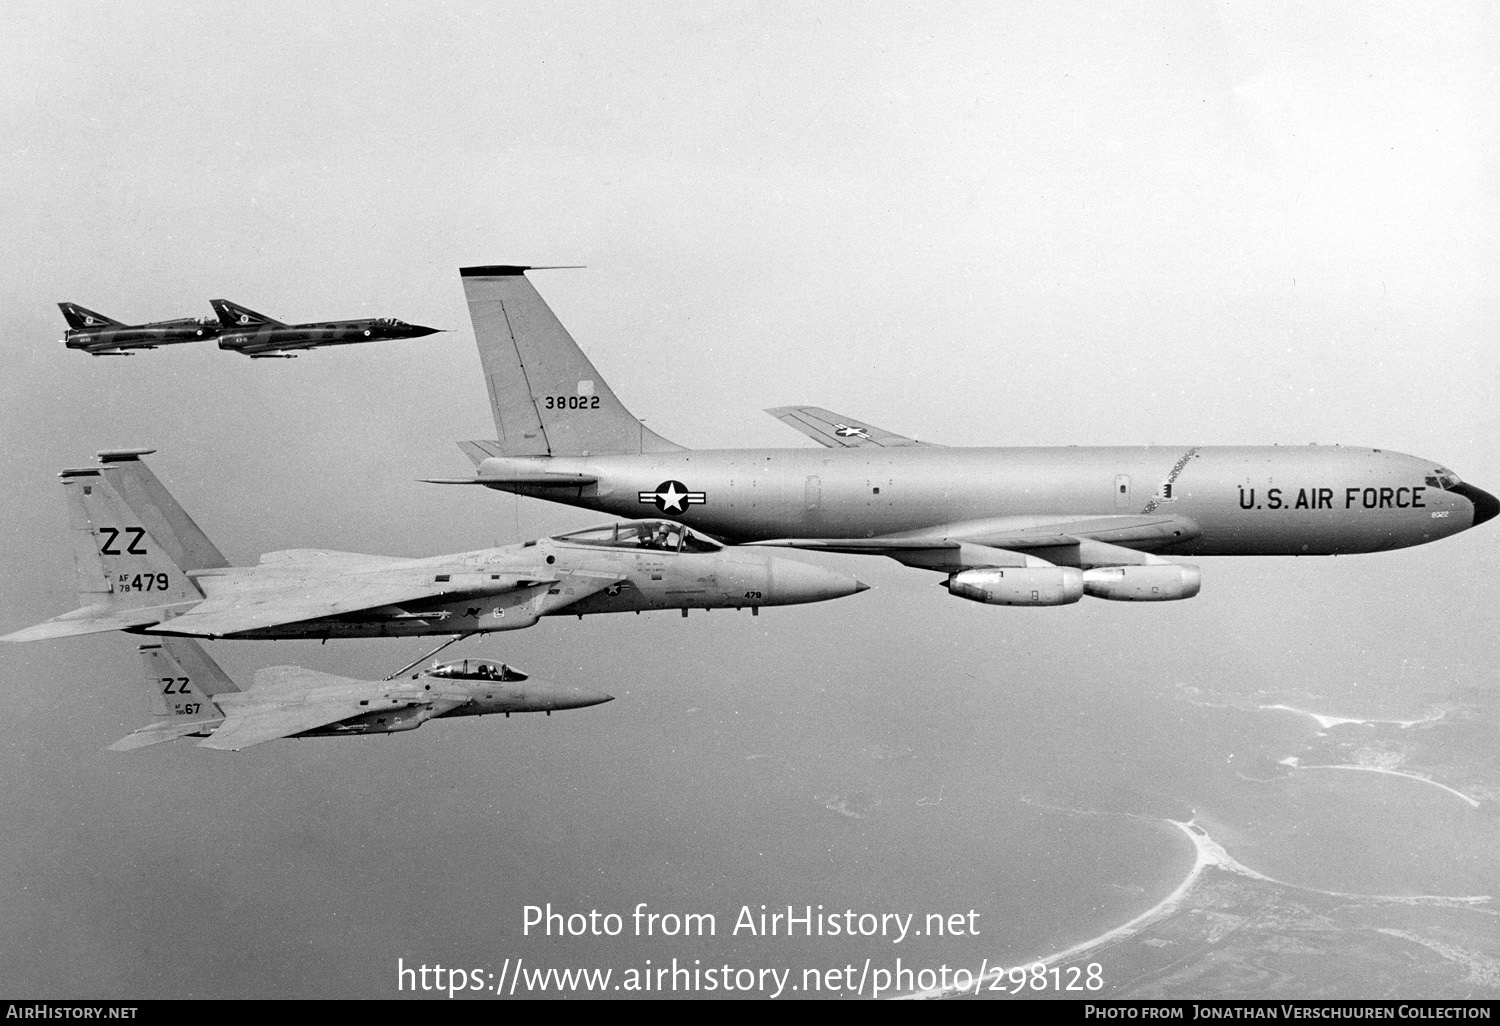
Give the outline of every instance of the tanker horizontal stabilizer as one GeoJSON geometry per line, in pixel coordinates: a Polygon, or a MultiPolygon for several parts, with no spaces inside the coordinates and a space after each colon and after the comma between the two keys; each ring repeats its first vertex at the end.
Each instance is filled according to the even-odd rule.
{"type": "Polygon", "coordinates": [[[822,408],[811,406],[785,406],[764,410],[788,425],[812,438],[820,444],[832,448],[849,448],[872,447],[882,448],[919,446],[940,447],[934,443],[918,441],[833,412],[822,408]]]}

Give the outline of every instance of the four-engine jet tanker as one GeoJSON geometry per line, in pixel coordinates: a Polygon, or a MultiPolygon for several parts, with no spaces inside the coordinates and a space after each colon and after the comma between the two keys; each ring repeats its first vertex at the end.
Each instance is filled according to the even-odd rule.
{"type": "Polygon", "coordinates": [[[185,318],[129,325],[69,302],[58,304],[69,326],[62,340],[67,348],[83,350],[94,356],[132,355],[131,349],[154,349],[161,346],[197,341],[218,336],[220,327],[217,321],[185,318]]]}
{"type": "Polygon", "coordinates": [[[819,442],[823,449],[690,450],[660,437],[629,413],[525,277],[526,266],[483,266],[461,271],[499,438],[459,444],[478,467],[478,476],[441,483],[469,483],[619,515],[640,511],[671,518],[726,540],[889,556],[905,564],[943,572],[953,595],[993,604],[1052,605],[1077,601],[1084,593],[1107,599],[1145,601],[1189,598],[1199,590],[1200,571],[1164,556],[1362,554],[1422,544],[1485,522],[1500,512],[1500,501],[1431,460],[1379,449],[1332,446],[1215,447],[1196,444],[1139,447],[949,448],[927,444],[813,406],[779,407],[768,411],[819,442]]]}
{"type": "Polygon", "coordinates": [[[219,347],[257,358],[295,358],[297,351],[325,347],[387,340],[424,337],[443,330],[386,318],[363,319],[293,324],[286,324],[224,299],[212,299],[211,303],[220,321],[219,347]]]}
{"type": "Polygon", "coordinates": [[[139,458],[152,450],[131,449],[100,452],[101,466],[62,472],[81,608],[0,640],[27,641],[116,630],[152,635],[255,639],[465,635],[526,628],[543,616],[670,609],[758,607],[822,601],[861,592],[867,587],[852,577],[772,555],[763,549],[733,549],[667,520],[622,523],[504,547],[428,558],[408,559],[319,550],[296,550],[265,554],[257,567],[233,567],[139,458]]]}
{"type": "Polygon", "coordinates": [[[166,638],[140,647],[144,687],[151,697],[153,713],[162,719],[135,731],[110,746],[111,750],[126,751],[183,737],[203,737],[200,747],[235,751],[278,738],[336,736],[402,732],[415,729],[428,720],[446,717],[575,709],[612,701],[609,694],[547,684],[502,663],[473,659],[443,663],[399,679],[364,681],[331,675],[295,666],[276,666],[258,671],[250,688],[242,691],[195,642],[184,638],[166,638]]]}

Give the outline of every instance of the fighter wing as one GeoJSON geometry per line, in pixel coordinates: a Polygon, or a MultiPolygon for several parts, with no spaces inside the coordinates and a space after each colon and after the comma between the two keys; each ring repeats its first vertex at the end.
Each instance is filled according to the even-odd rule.
{"type": "Polygon", "coordinates": [[[139,748],[172,740],[181,737],[201,732],[212,727],[218,720],[196,720],[191,722],[171,721],[163,721],[136,730],[107,747],[111,751],[129,751],[139,748]]]}
{"type": "Polygon", "coordinates": [[[199,743],[199,747],[235,751],[267,741],[290,736],[331,724],[369,711],[352,700],[326,703],[300,703],[284,708],[271,705],[258,705],[246,710],[229,711],[223,724],[209,737],[199,743]]]}
{"type": "Polygon", "coordinates": [[[279,666],[259,670],[249,691],[216,695],[214,701],[224,713],[224,722],[199,747],[236,751],[277,738],[288,737],[371,713],[377,705],[382,710],[397,710],[417,705],[439,705],[439,713],[458,704],[463,700],[431,694],[390,696],[389,685],[334,676],[295,666],[279,666]]]}
{"type": "Polygon", "coordinates": [[[313,702],[256,700],[247,693],[231,697],[241,701],[227,701],[222,704],[226,715],[224,722],[211,736],[199,743],[199,747],[235,751],[267,741],[298,734],[370,712],[368,707],[360,705],[355,697],[313,702]]]}
{"type": "MultiPolygon", "coordinates": [[[[207,588],[209,597],[189,611],[158,626],[153,633],[203,637],[222,637],[248,631],[451,596],[456,597],[475,593],[473,588],[447,580],[453,575],[435,573],[430,570],[402,570],[360,574],[345,572],[324,580],[288,577],[258,581],[253,574],[231,577],[217,584],[212,576],[198,578],[207,588]]],[[[494,595],[555,584],[555,579],[509,573],[501,575],[484,575],[483,594],[494,595]]]]}
{"type": "Polygon", "coordinates": [[[806,406],[788,406],[766,409],[768,413],[827,447],[891,447],[932,446],[935,444],[915,440],[818,407],[806,406]]]}
{"type": "Polygon", "coordinates": [[[102,605],[95,605],[70,612],[1,637],[0,641],[25,642],[121,630],[152,625],[170,618],[177,606],[165,606],[113,611],[102,605]]]}

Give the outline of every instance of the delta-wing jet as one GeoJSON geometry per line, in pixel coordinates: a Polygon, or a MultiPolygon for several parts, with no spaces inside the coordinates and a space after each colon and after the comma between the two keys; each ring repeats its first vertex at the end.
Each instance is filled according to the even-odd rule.
{"type": "Polygon", "coordinates": [[[888,556],[908,565],[945,573],[951,594],[991,604],[1056,605],[1089,596],[1130,601],[1185,599],[1199,592],[1199,569],[1167,560],[1169,556],[1350,554],[1382,551],[1433,542],[1487,521],[1500,512],[1500,501],[1434,461],[1380,449],[1347,446],[951,448],[918,441],[815,406],[776,407],[770,413],[820,442],[821,449],[691,450],[661,437],[629,413],[526,278],[527,266],[464,267],[461,272],[499,438],[459,444],[479,469],[476,477],[432,481],[468,483],[619,515],[638,511],[668,517],[726,540],[888,556]]]}
{"type": "Polygon", "coordinates": [[[425,670],[380,681],[350,679],[295,666],[277,666],[258,671],[250,688],[241,690],[194,640],[170,637],[140,647],[143,685],[158,721],[136,730],[109,747],[114,751],[126,751],[185,737],[202,738],[199,747],[236,751],[278,738],[361,735],[409,731],[432,719],[463,716],[576,709],[612,701],[610,694],[548,684],[502,663],[470,658],[436,665],[425,670]]]}
{"type": "Polygon", "coordinates": [[[82,350],[94,356],[133,355],[132,350],[149,350],[163,346],[197,341],[218,336],[220,328],[217,321],[185,318],[129,325],[69,302],[58,304],[68,324],[63,341],[67,348],[82,350]]]}
{"type": "Polygon", "coordinates": [[[857,593],[868,587],[854,578],[753,549],[734,549],[668,520],[632,521],[498,548],[413,559],[320,550],[294,550],[265,554],[257,566],[233,567],[140,458],[152,450],[124,449],[99,452],[100,466],[61,471],[81,608],[0,639],[28,641],[117,630],[149,635],[254,639],[467,635],[527,628],[543,616],[672,609],[752,608],[820,601],[857,593]]]}
{"type": "Polygon", "coordinates": [[[225,299],[212,299],[211,304],[220,321],[219,347],[255,358],[295,358],[297,352],[317,348],[388,340],[424,337],[444,330],[404,322],[390,318],[377,318],[286,324],[225,299]]]}

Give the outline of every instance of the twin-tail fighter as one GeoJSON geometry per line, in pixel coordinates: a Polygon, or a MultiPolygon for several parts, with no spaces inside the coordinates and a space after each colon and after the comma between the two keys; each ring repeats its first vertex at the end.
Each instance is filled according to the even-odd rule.
{"type": "Polygon", "coordinates": [[[451,717],[576,709],[611,702],[613,695],[541,682],[503,663],[471,658],[444,663],[405,676],[410,666],[381,681],[355,680],[290,665],[258,670],[251,686],[242,690],[192,639],[168,637],[139,647],[142,663],[142,681],[157,720],[110,745],[111,750],[127,751],[180,738],[200,738],[199,747],[236,751],[274,739],[396,733],[412,730],[433,719],[451,717]]]}
{"type": "Polygon", "coordinates": [[[80,608],[0,640],[29,641],[117,630],[149,635],[247,639],[392,637],[438,635],[458,637],[530,627],[544,616],[673,609],[752,608],[822,601],[857,593],[868,587],[852,577],[776,556],[762,549],[735,549],[668,520],[631,521],[497,548],[424,558],[400,558],[321,550],[290,550],[263,555],[257,566],[232,566],[141,459],[150,449],[124,449],[99,452],[100,466],[61,471],[80,608]]]}
{"type": "Polygon", "coordinates": [[[326,347],[388,340],[424,337],[443,330],[386,318],[377,318],[286,324],[225,299],[212,299],[211,304],[220,321],[219,347],[255,358],[295,358],[298,351],[326,347]]]}
{"type": "Polygon", "coordinates": [[[221,327],[217,321],[183,318],[129,325],[69,302],[58,304],[68,324],[63,341],[67,348],[81,350],[95,356],[133,356],[132,350],[149,350],[164,346],[197,341],[218,336],[221,327]]]}
{"type": "Polygon", "coordinates": [[[1073,603],[1085,595],[1128,602],[1185,599],[1199,593],[1201,571],[1166,557],[1325,555],[1378,552],[1436,541],[1488,521],[1500,511],[1500,501],[1435,461],[1383,449],[1335,445],[1070,447],[1062,448],[951,448],[926,443],[814,406],[780,406],[767,411],[812,438],[823,448],[693,450],[655,434],[627,410],[526,278],[527,266],[494,265],[460,270],[498,433],[497,440],[459,443],[478,469],[473,478],[428,480],[473,484],[618,515],[641,511],[670,518],[724,540],[847,553],[877,554],[944,575],[951,594],[981,603],[1034,606],[1073,603]]]}

